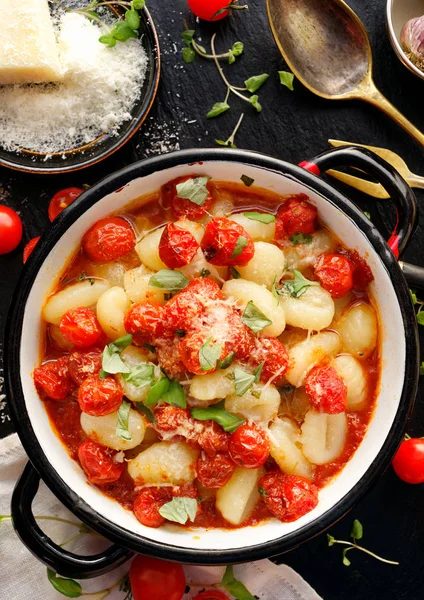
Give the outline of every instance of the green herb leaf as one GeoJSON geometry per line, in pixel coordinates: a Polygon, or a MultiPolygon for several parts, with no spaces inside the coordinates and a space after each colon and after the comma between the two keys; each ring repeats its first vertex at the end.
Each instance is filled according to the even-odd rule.
{"type": "Polygon", "coordinates": [[[245,247],[247,247],[248,243],[248,239],[244,236],[239,236],[235,245],[233,252],[230,257],[231,258],[235,258],[240,255],[245,247]]]}
{"type": "Polygon", "coordinates": [[[131,370],[129,366],[125,364],[120,355],[123,350],[131,344],[133,336],[128,334],[116,340],[105,347],[102,354],[102,370],[100,374],[100,378],[106,378],[107,374],[130,373],[131,370]]]}
{"type": "Polygon", "coordinates": [[[194,61],[196,57],[196,52],[190,47],[185,47],[182,52],[182,58],[185,63],[190,63],[194,61]]]}
{"type": "MultiPolygon", "coordinates": [[[[295,270],[293,271],[294,279],[283,281],[282,286],[282,290],[287,291],[291,296],[295,298],[299,298],[309,287],[314,286],[320,286],[319,282],[307,280],[299,271],[295,270]]],[[[277,293],[280,293],[280,290],[277,290],[277,293]]]]}
{"type": "Polygon", "coordinates": [[[191,44],[195,33],[195,30],[184,30],[181,35],[187,47],[190,47],[191,44]]]}
{"type": "Polygon", "coordinates": [[[282,85],[286,86],[289,90],[293,91],[294,89],[293,83],[294,81],[294,74],[286,71],[278,71],[280,82],[282,85]]]}
{"type": "Polygon", "coordinates": [[[366,211],[363,211],[364,215],[370,220],[371,220],[371,216],[370,212],[366,211]]]}
{"type": "Polygon", "coordinates": [[[116,428],[116,434],[118,438],[125,440],[132,440],[131,435],[128,428],[129,418],[131,403],[124,400],[118,410],[118,418],[116,428]]]}
{"type": "Polygon", "coordinates": [[[328,547],[329,546],[330,546],[334,545],[335,541],[335,540],[334,536],[333,536],[329,534],[327,534],[328,547]]]}
{"type": "Polygon", "coordinates": [[[111,35],[117,40],[121,42],[124,42],[131,38],[137,38],[137,35],[128,24],[126,21],[118,21],[114,26],[111,31],[111,35]]]}
{"type": "Polygon", "coordinates": [[[253,374],[255,377],[255,383],[259,382],[263,368],[265,364],[265,361],[263,361],[263,362],[253,369],[253,374]]]}
{"type": "Polygon", "coordinates": [[[241,425],[245,422],[245,419],[237,417],[237,416],[225,410],[224,406],[226,401],[222,400],[223,401],[205,408],[194,408],[190,411],[193,418],[201,421],[212,420],[216,422],[223,427],[224,430],[232,433],[241,425]]]}
{"type": "Polygon", "coordinates": [[[263,109],[262,108],[258,101],[258,95],[254,95],[249,98],[249,101],[256,110],[258,112],[259,112],[263,109]]]}
{"type": "Polygon", "coordinates": [[[268,495],[265,489],[261,486],[259,486],[258,489],[259,493],[262,497],[266,498],[268,495]]]}
{"type": "Polygon", "coordinates": [[[418,299],[416,294],[412,289],[408,290],[410,291],[411,298],[414,305],[418,303],[418,299]]]}
{"type": "Polygon", "coordinates": [[[238,41],[234,43],[231,49],[231,52],[235,55],[233,56],[238,56],[242,54],[244,49],[244,45],[242,42],[238,41]]]}
{"type": "Polygon", "coordinates": [[[223,146],[234,148],[236,148],[236,146],[235,144],[230,142],[229,140],[225,141],[223,140],[215,139],[215,141],[218,145],[223,146]]]}
{"type": "Polygon", "coordinates": [[[241,277],[241,276],[238,270],[234,267],[230,267],[231,274],[234,279],[240,279],[241,277]]]}
{"type": "Polygon", "coordinates": [[[171,501],[163,505],[159,510],[160,515],[170,521],[176,522],[181,524],[185,524],[189,520],[193,522],[196,516],[198,505],[197,499],[185,497],[174,497],[171,501]]]}
{"type": "Polygon", "coordinates": [[[58,576],[51,570],[47,569],[48,578],[53,587],[59,592],[65,596],[71,598],[79,598],[82,594],[82,589],[80,584],[74,580],[70,579],[66,579],[58,576]]]}
{"type": "Polygon", "coordinates": [[[254,305],[253,301],[249,301],[247,304],[241,319],[245,325],[249,327],[255,334],[262,330],[267,326],[272,325],[272,321],[265,315],[254,305]]]}
{"type": "Polygon", "coordinates": [[[143,9],[145,6],[145,0],[132,0],[132,2],[131,3],[134,9],[139,10],[143,9]]]}
{"type": "Polygon", "coordinates": [[[150,352],[155,353],[155,351],[156,351],[154,346],[150,344],[147,343],[142,346],[150,351],[150,352]]]}
{"type": "Polygon", "coordinates": [[[202,371],[209,371],[215,369],[217,365],[217,362],[221,355],[222,351],[222,345],[214,342],[211,346],[212,337],[210,337],[201,347],[199,351],[199,356],[200,366],[202,371]]]}
{"type": "Polygon", "coordinates": [[[269,75],[265,73],[262,74],[257,76],[253,76],[244,81],[245,86],[249,92],[253,93],[257,91],[266,81],[269,77],[269,75]]]}
{"type": "Polygon", "coordinates": [[[236,367],[234,371],[235,391],[237,396],[243,396],[246,392],[256,380],[256,376],[245,371],[238,367],[236,367]]]}
{"type": "Polygon", "coordinates": [[[163,269],[154,274],[149,280],[149,285],[155,287],[169,291],[178,291],[186,287],[189,283],[189,279],[179,272],[169,269],[163,269]]]}
{"type": "Polygon", "coordinates": [[[276,221],[276,217],[274,215],[267,213],[262,213],[255,211],[251,211],[249,212],[245,212],[242,214],[251,220],[253,220],[258,221],[262,223],[268,224],[276,221]]]}
{"type": "Polygon", "coordinates": [[[202,278],[207,277],[211,274],[210,270],[203,268],[202,269],[199,275],[202,278]]]}
{"type": "Polygon", "coordinates": [[[125,18],[126,22],[131,29],[137,31],[140,25],[140,17],[137,11],[133,9],[131,10],[127,10],[125,14],[125,18]]]}
{"type": "Polygon", "coordinates": [[[132,343],[133,337],[131,334],[127,334],[117,339],[113,342],[108,345],[117,349],[114,351],[121,352],[124,350],[132,343]]]}
{"type": "Polygon", "coordinates": [[[348,548],[344,548],[342,552],[342,557],[343,565],[348,566],[352,565],[351,564],[351,561],[348,559],[346,555],[348,551],[352,549],[352,547],[348,548]]]}
{"type": "Polygon", "coordinates": [[[424,375],[424,362],[422,362],[419,369],[419,373],[420,375],[424,375]]]}
{"type": "Polygon", "coordinates": [[[363,527],[359,520],[355,519],[353,522],[352,528],[351,532],[350,537],[355,540],[360,540],[363,536],[363,527]]]}
{"type": "Polygon", "coordinates": [[[228,355],[222,360],[218,360],[216,364],[217,368],[220,369],[225,369],[229,367],[232,363],[237,353],[233,352],[228,355]]]}
{"type": "Polygon", "coordinates": [[[234,63],[236,59],[234,53],[230,50],[229,49],[228,56],[228,64],[232,64],[234,63]]]}
{"type": "Polygon", "coordinates": [[[209,191],[206,186],[211,177],[207,176],[199,176],[201,177],[191,178],[181,183],[176,185],[177,196],[180,198],[187,199],[199,206],[202,206],[205,202],[209,194],[209,191]]]}
{"type": "Polygon", "coordinates": [[[163,399],[163,395],[168,391],[171,381],[165,377],[161,379],[151,387],[145,402],[146,405],[152,405],[157,403],[161,399],[163,399]]]}
{"type": "Polygon", "coordinates": [[[417,315],[417,320],[418,324],[423,325],[424,325],[424,311],[419,311],[417,315]]]}
{"type": "Polygon", "coordinates": [[[219,102],[214,104],[212,108],[207,114],[207,118],[212,118],[218,116],[229,109],[230,107],[227,102],[219,102]]]}
{"type": "Polygon", "coordinates": [[[186,395],[183,386],[179,383],[175,381],[170,381],[168,389],[162,394],[162,399],[167,403],[173,406],[179,407],[185,409],[187,406],[186,395]]]}
{"type": "Polygon", "coordinates": [[[254,183],[254,179],[244,174],[242,174],[242,176],[240,178],[243,183],[248,187],[249,187],[254,183]]]}
{"type": "Polygon", "coordinates": [[[233,567],[230,564],[226,569],[221,584],[232,596],[238,600],[255,600],[255,598],[248,590],[245,585],[234,577],[233,567]]]}
{"type": "Polygon", "coordinates": [[[135,405],[138,411],[146,417],[151,423],[156,424],[156,420],[153,412],[142,402],[135,402],[135,405]]]}
{"type": "Polygon", "coordinates": [[[114,47],[116,44],[116,39],[110,34],[106,34],[99,37],[99,42],[108,46],[109,47],[114,47]]]}
{"type": "Polygon", "coordinates": [[[155,380],[154,373],[154,365],[150,363],[142,363],[137,365],[130,367],[130,372],[122,375],[126,382],[130,383],[138,387],[149,385],[153,384],[155,380]]]}
{"type": "Polygon", "coordinates": [[[291,235],[289,239],[292,244],[292,245],[305,244],[309,244],[311,243],[313,238],[311,235],[298,232],[292,235],[291,235]]]}

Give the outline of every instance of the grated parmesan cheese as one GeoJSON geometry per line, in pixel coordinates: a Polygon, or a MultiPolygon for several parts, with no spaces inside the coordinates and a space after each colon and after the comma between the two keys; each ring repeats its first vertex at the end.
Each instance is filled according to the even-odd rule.
{"type": "Polygon", "coordinates": [[[59,84],[0,87],[0,144],[4,149],[16,151],[22,148],[45,153],[61,152],[90,142],[103,133],[117,134],[120,126],[132,118],[130,112],[140,94],[147,68],[147,57],[139,39],[131,39],[124,43],[117,43],[115,47],[109,48],[98,41],[104,30],[83,16],[75,13],[65,13],[56,23],[60,62],[64,71],[64,82],[59,84]]]}

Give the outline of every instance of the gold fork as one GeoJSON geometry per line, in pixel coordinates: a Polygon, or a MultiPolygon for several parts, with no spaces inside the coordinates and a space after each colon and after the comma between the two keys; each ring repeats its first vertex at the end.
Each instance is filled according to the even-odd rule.
{"type": "MultiPolygon", "coordinates": [[[[400,174],[411,187],[424,189],[424,177],[412,173],[403,159],[397,154],[387,149],[378,147],[344,141],[329,139],[329,144],[334,147],[346,146],[350,145],[363,147],[372,151],[392,165],[400,174]]],[[[330,170],[326,173],[342,182],[354,188],[371,196],[381,199],[389,198],[388,194],[382,185],[378,183],[374,183],[349,174],[334,170],[330,170]]]]}

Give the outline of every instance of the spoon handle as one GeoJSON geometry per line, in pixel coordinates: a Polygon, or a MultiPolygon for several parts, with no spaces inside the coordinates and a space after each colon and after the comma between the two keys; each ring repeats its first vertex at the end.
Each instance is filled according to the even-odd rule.
{"type": "Polygon", "coordinates": [[[407,180],[410,186],[413,187],[417,188],[424,189],[424,177],[411,173],[410,174],[409,178],[407,178],[407,180]]]}
{"type": "Polygon", "coordinates": [[[395,107],[387,99],[375,86],[372,82],[364,92],[362,99],[379,108],[395,121],[420,144],[424,147],[424,134],[417,128],[395,107]]]}

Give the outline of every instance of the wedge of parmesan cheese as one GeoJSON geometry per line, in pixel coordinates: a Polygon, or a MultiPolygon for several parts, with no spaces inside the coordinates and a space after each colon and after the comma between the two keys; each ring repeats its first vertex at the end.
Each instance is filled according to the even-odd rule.
{"type": "Polygon", "coordinates": [[[26,0],[22,2],[7,0],[0,0],[0,22],[2,26],[2,41],[0,45],[0,85],[7,84],[42,83],[61,81],[63,76],[59,58],[57,45],[47,0],[26,0]]]}

